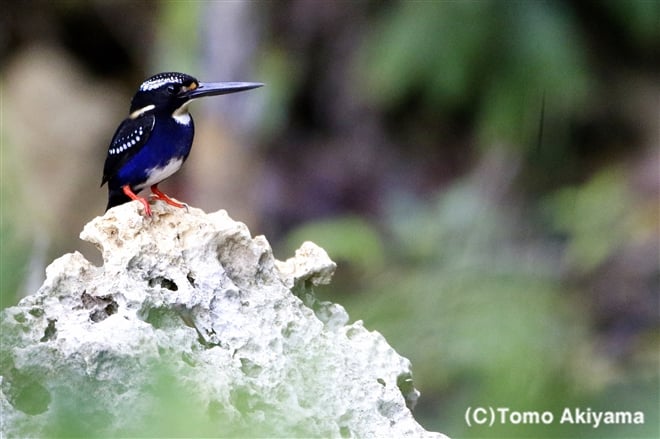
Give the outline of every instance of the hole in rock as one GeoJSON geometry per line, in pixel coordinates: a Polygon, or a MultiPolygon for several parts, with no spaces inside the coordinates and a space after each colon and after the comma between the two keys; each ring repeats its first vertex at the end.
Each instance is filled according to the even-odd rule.
{"type": "Polygon", "coordinates": [[[406,406],[412,411],[417,401],[418,393],[414,387],[413,382],[412,375],[409,373],[402,373],[397,378],[397,386],[401,392],[406,402],[406,406]]]}
{"type": "Polygon", "coordinates": [[[48,324],[45,330],[44,329],[44,334],[42,338],[41,337],[40,342],[45,342],[53,339],[56,338],[57,332],[57,330],[55,326],[56,319],[48,319],[48,324]]]}
{"type": "Polygon", "coordinates": [[[149,280],[148,284],[151,288],[158,286],[165,288],[172,291],[177,291],[178,287],[176,283],[172,280],[161,276],[159,276],[149,280]]]}
{"type": "Polygon", "coordinates": [[[180,326],[180,318],[178,312],[168,307],[154,307],[140,311],[144,321],[152,325],[153,327],[158,329],[172,327],[180,326]]]}
{"type": "Polygon", "coordinates": [[[113,300],[112,302],[107,305],[104,309],[104,310],[108,316],[112,315],[116,313],[118,309],[118,304],[113,300]]]}
{"type": "Polygon", "coordinates": [[[195,279],[192,273],[188,273],[187,278],[188,281],[192,287],[195,287],[195,279]]]}
{"type": "Polygon", "coordinates": [[[29,312],[29,314],[35,317],[39,317],[43,316],[44,312],[43,309],[37,308],[32,308],[29,312]]]}
{"type": "Polygon", "coordinates": [[[83,306],[87,309],[93,309],[90,313],[90,320],[96,323],[104,320],[111,315],[117,313],[118,309],[118,304],[111,295],[99,296],[92,296],[86,293],[83,293],[82,298],[83,306]]]}

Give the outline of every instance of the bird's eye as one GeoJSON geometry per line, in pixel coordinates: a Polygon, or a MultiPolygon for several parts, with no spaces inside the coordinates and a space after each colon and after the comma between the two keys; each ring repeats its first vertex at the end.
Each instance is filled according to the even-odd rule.
{"type": "Polygon", "coordinates": [[[176,87],[173,85],[168,85],[167,89],[168,93],[173,94],[175,94],[176,90],[176,87]]]}

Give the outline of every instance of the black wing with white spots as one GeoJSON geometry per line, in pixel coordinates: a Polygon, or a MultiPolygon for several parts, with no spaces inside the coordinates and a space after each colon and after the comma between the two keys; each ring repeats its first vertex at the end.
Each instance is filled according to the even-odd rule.
{"type": "Polygon", "coordinates": [[[129,118],[124,120],[120,125],[114,135],[109,148],[104,167],[103,176],[101,186],[113,178],[122,166],[132,157],[146,144],[153,129],[156,117],[152,114],[147,114],[134,119],[129,118]]]}

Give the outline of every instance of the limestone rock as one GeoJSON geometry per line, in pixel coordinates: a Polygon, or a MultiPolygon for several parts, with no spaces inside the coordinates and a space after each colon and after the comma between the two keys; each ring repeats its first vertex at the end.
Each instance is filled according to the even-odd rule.
{"type": "Polygon", "coordinates": [[[312,287],[330,282],[335,266],[323,249],[307,241],[287,262],[276,261],[268,242],[263,236],[252,237],[244,224],[233,221],[224,210],[208,215],[198,209],[176,209],[158,202],[153,206],[153,218],[142,217],[140,204],[133,202],[115,208],[87,224],[80,237],[95,244],[102,253],[104,264],[97,268],[77,252],[58,257],[47,269],[47,279],[37,293],[23,299],[17,306],[4,310],[1,315],[0,406],[2,413],[0,436],[169,436],[444,437],[437,433],[427,432],[416,422],[406,404],[413,404],[419,393],[413,388],[409,361],[396,353],[379,333],[366,330],[360,321],[349,325],[347,312],[339,305],[317,301],[312,287]]]}

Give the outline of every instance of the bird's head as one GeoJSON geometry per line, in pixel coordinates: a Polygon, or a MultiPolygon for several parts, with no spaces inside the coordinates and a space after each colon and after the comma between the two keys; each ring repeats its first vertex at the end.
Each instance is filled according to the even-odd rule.
{"type": "Polygon", "coordinates": [[[175,72],[164,72],[153,76],[145,80],[140,86],[131,103],[130,118],[136,118],[148,112],[165,112],[174,116],[187,113],[187,104],[193,100],[201,97],[226,94],[247,90],[263,86],[263,83],[237,82],[228,82],[208,83],[200,82],[195,78],[187,74],[175,72]]]}

